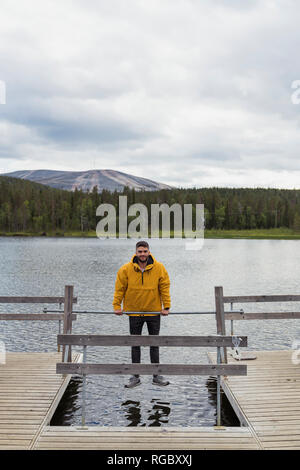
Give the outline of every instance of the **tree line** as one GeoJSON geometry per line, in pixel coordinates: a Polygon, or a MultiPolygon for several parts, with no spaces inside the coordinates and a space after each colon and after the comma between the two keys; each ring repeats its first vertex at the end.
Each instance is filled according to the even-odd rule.
{"type": "MultiPolygon", "coordinates": [[[[37,183],[15,178],[0,176],[0,232],[5,233],[21,232],[36,233],[56,233],[77,231],[86,232],[95,230],[100,217],[96,217],[96,208],[103,203],[109,203],[115,206],[118,215],[119,195],[127,196],[128,206],[134,203],[142,203],[147,207],[150,225],[151,204],[161,204],[165,203],[171,206],[176,203],[181,205],[192,204],[194,213],[196,204],[204,204],[206,229],[219,229],[228,230],[284,228],[290,228],[300,232],[300,190],[253,188],[181,188],[153,191],[138,191],[125,187],[122,192],[103,190],[99,193],[96,186],[88,193],[81,190],[69,191],[57,189],[37,183]]],[[[128,217],[128,223],[134,217],[128,217]]],[[[174,220],[171,216],[171,228],[174,220]]]]}

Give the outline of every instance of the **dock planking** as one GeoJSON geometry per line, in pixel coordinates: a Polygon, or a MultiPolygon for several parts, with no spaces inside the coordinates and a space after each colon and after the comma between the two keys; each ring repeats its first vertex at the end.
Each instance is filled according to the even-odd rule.
{"type": "Polygon", "coordinates": [[[194,427],[190,428],[186,427],[146,428],[131,427],[121,428],[110,428],[97,426],[82,428],[73,426],[65,427],[54,427],[46,426],[40,435],[35,448],[41,450],[64,449],[73,450],[77,449],[84,450],[124,450],[128,449],[141,450],[224,450],[260,449],[250,431],[246,428],[235,427],[218,429],[211,427],[194,427]]]}
{"type": "MultiPolygon", "coordinates": [[[[244,427],[206,428],[208,427],[120,428],[95,426],[83,428],[79,426],[49,426],[50,421],[69,382],[70,376],[56,374],[56,365],[61,359],[61,353],[7,353],[6,364],[0,364],[0,449],[83,449],[115,450],[130,449],[151,450],[156,449],[177,450],[209,449],[213,450],[266,449],[300,449],[300,367],[291,362],[291,351],[254,351],[258,358],[254,361],[242,361],[248,368],[248,376],[230,376],[222,378],[222,387],[244,427]]],[[[73,363],[81,362],[81,354],[73,354],[73,363]]],[[[215,354],[208,353],[211,362],[215,362],[215,354]]],[[[228,353],[228,363],[237,363],[228,353]]]]}
{"type": "MultiPolygon", "coordinates": [[[[292,362],[292,351],[282,350],[278,351],[254,351],[257,356],[257,360],[241,361],[247,365],[247,376],[233,377],[222,377],[221,384],[223,389],[242,425],[248,426],[261,449],[300,449],[300,367],[292,362]]],[[[213,363],[216,357],[215,353],[208,353],[209,358],[213,363]]],[[[228,363],[234,363],[238,362],[228,354],[228,363]]]]}
{"type": "MultiPolygon", "coordinates": [[[[0,364],[0,450],[35,449],[98,449],[107,450],[138,449],[142,450],[161,449],[220,449],[258,449],[257,443],[248,429],[244,428],[209,428],[205,427],[181,428],[119,428],[94,426],[85,428],[73,426],[49,426],[50,421],[69,382],[70,375],[56,374],[56,363],[61,360],[61,353],[25,353],[6,353],[6,364],[0,364]]],[[[81,354],[73,354],[73,363],[80,362],[82,358],[81,354]]]]}
{"type": "MultiPolygon", "coordinates": [[[[32,449],[41,431],[49,422],[69,382],[71,376],[56,375],[56,363],[61,360],[61,353],[28,353],[24,352],[18,353],[7,352],[6,357],[6,364],[0,364],[0,450],[19,449],[32,449]]],[[[81,354],[73,354],[73,362],[80,361],[81,354]]]]}

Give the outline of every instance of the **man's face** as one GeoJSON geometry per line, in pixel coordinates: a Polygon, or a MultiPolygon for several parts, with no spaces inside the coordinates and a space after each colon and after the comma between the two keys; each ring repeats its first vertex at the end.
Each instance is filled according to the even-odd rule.
{"type": "Polygon", "coordinates": [[[143,263],[144,262],[146,262],[149,255],[149,249],[146,247],[141,246],[136,249],[136,254],[138,258],[139,261],[143,263]]]}

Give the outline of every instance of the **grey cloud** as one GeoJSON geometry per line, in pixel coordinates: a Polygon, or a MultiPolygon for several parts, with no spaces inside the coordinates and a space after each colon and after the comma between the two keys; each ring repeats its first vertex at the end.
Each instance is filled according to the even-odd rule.
{"type": "Polygon", "coordinates": [[[83,122],[78,121],[72,122],[67,120],[51,119],[45,119],[41,116],[32,117],[23,121],[16,118],[15,122],[22,123],[34,128],[40,137],[61,145],[73,143],[77,145],[81,143],[84,146],[92,146],[96,144],[101,144],[105,145],[110,144],[119,145],[127,141],[135,140],[140,140],[146,137],[136,132],[124,123],[113,122],[111,119],[106,122],[83,122]]]}
{"type": "Polygon", "coordinates": [[[7,105],[0,107],[0,132],[2,121],[10,124],[9,139],[1,138],[0,156],[11,170],[24,169],[19,159],[45,167],[82,169],[82,162],[96,158],[101,166],[124,170],[138,167],[139,174],[172,184],[191,181],[193,171],[208,181],[230,181],[230,169],[248,172],[249,180],[254,178],[252,170],[273,172],[275,176],[284,169],[291,172],[299,170],[298,162],[300,107],[291,103],[291,82],[300,78],[296,53],[300,45],[298,21],[300,6],[298,2],[278,0],[272,2],[225,0],[147,2],[134,0],[125,3],[121,0],[78,2],[63,0],[55,5],[50,1],[27,0],[26,4],[4,0],[2,6],[1,43],[7,46],[0,51],[3,78],[7,85],[7,105]],[[229,173],[223,179],[218,170],[229,173]]]}

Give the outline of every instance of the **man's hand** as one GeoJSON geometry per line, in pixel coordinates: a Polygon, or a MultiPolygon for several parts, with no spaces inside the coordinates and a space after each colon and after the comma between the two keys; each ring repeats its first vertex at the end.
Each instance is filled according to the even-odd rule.
{"type": "Polygon", "coordinates": [[[162,316],[163,315],[168,315],[169,314],[169,310],[163,309],[161,311],[162,316]]]}
{"type": "Polygon", "coordinates": [[[118,309],[120,310],[116,310],[113,312],[117,315],[122,315],[123,313],[122,309],[118,309]]]}

